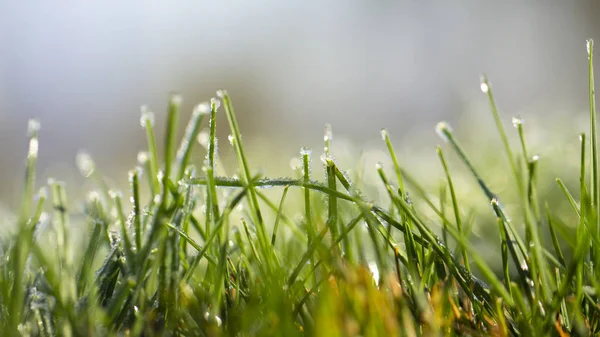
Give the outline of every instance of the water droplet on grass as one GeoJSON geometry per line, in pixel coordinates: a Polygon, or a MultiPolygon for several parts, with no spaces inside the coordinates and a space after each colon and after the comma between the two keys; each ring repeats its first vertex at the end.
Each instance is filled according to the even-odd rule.
{"type": "Polygon", "coordinates": [[[40,188],[36,196],[37,201],[38,200],[42,198],[47,199],[48,194],[48,190],[46,186],[40,188]]]}
{"type": "Polygon", "coordinates": [[[436,126],[436,132],[441,139],[446,142],[448,142],[448,138],[447,134],[448,132],[452,132],[452,128],[445,122],[439,122],[436,126]]]}
{"type": "Polygon", "coordinates": [[[220,107],[221,103],[219,99],[215,98],[211,98],[210,103],[211,109],[212,109],[216,111],[220,107]]]}
{"type": "Polygon", "coordinates": [[[179,106],[182,104],[183,99],[182,95],[173,93],[170,98],[170,102],[172,105],[179,106]]]}
{"type": "Polygon", "coordinates": [[[222,325],[222,321],[220,317],[215,315],[210,314],[209,312],[205,312],[204,317],[207,322],[213,323],[217,325],[217,327],[220,327],[222,325]]]}
{"type": "Polygon", "coordinates": [[[38,119],[29,119],[28,124],[28,136],[31,137],[39,131],[40,127],[40,123],[38,119]]]}
{"type": "Polygon", "coordinates": [[[480,79],[480,90],[484,93],[488,93],[490,89],[490,84],[486,76],[484,75],[482,75],[480,79]]]}
{"type": "Polygon", "coordinates": [[[95,169],[95,164],[93,160],[89,154],[85,152],[79,152],[76,156],[76,165],[82,176],[87,177],[85,178],[90,177],[93,173],[95,169]]]}
{"type": "Polygon", "coordinates": [[[142,106],[141,109],[140,125],[144,128],[146,128],[149,123],[150,128],[154,126],[154,113],[148,110],[147,106],[142,106]]]}
{"type": "Polygon", "coordinates": [[[376,169],[379,170],[383,169],[383,163],[379,161],[375,164],[376,169]]]}
{"type": "Polygon", "coordinates": [[[223,90],[218,90],[216,93],[216,94],[219,98],[223,98],[227,95],[227,91],[222,89],[223,90]]]}
{"type": "Polygon", "coordinates": [[[586,49],[589,57],[593,50],[593,46],[594,42],[593,39],[590,39],[586,40],[586,49]]]}
{"type": "Polygon", "coordinates": [[[202,102],[196,106],[193,113],[196,115],[206,115],[210,113],[210,104],[206,102],[202,102]]]}
{"type": "Polygon", "coordinates": [[[235,138],[234,136],[230,134],[228,137],[229,142],[233,147],[235,143],[235,138]]]}
{"type": "Polygon", "coordinates": [[[512,123],[515,128],[518,128],[523,125],[524,121],[522,118],[518,117],[513,117],[512,119],[512,123]]]}
{"type": "Polygon", "coordinates": [[[109,190],[109,196],[113,199],[118,198],[122,198],[123,196],[122,192],[117,190],[109,190]]]}
{"type": "Polygon", "coordinates": [[[303,156],[310,156],[312,154],[312,150],[306,147],[302,147],[300,151],[300,154],[303,156]]]}
{"type": "Polygon", "coordinates": [[[92,191],[87,194],[87,198],[88,202],[96,202],[100,201],[100,194],[96,191],[92,191]]]}
{"type": "Polygon", "coordinates": [[[333,164],[333,158],[330,154],[326,153],[325,153],[320,156],[321,161],[326,165],[329,166],[333,164]]]}
{"type": "Polygon", "coordinates": [[[389,134],[387,130],[385,129],[381,129],[381,136],[382,140],[386,141],[386,140],[389,136],[389,134]]]}
{"type": "Polygon", "coordinates": [[[200,145],[206,148],[208,147],[209,143],[209,134],[207,130],[203,130],[198,134],[197,139],[200,145]]]}
{"type": "Polygon", "coordinates": [[[484,83],[481,83],[480,86],[480,90],[484,93],[488,93],[489,89],[489,88],[488,84],[484,83]]]}
{"type": "Polygon", "coordinates": [[[137,160],[140,165],[145,165],[149,160],[149,153],[144,151],[142,151],[137,154],[137,160]]]}
{"type": "Polygon", "coordinates": [[[143,172],[143,168],[138,166],[137,167],[133,169],[128,172],[128,178],[130,183],[132,183],[135,175],[137,175],[138,179],[142,176],[143,172]]]}

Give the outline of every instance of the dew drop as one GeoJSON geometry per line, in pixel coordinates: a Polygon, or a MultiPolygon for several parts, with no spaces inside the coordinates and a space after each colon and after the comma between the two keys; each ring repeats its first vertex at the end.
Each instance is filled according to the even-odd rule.
{"type": "Polygon", "coordinates": [[[312,154],[312,150],[306,147],[302,147],[300,151],[300,154],[303,156],[310,156],[312,154]]]}
{"type": "Polygon", "coordinates": [[[47,199],[48,194],[48,190],[46,186],[40,188],[37,194],[36,199],[47,199]]]}
{"type": "Polygon", "coordinates": [[[448,142],[448,138],[447,133],[452,132],[452,128],[450,127],[448,123],[444,122],[439,122],[436,126],[435,130],[438,135],[443,141],[448,142]]]}
{"type": "Polygon", "coordinates": [[[141,109],[140,125],[144,128],[145,128],[149,125],[151,127],[153,127],[154,123],[154,113],[149,110],[146,106],[142,106],[141,109]]]}
{"type": "Polygon", "coordinates": [[[194,114],[197,115],[206,115],[210,113],[210,104],[206,102],[203,102],[199,104],[194,108],[194,114]]]}
{"type": "Polygon", "coordinates": [[[375,164],[376,169],[379,170],[383,169],[383,163],[379,161],[375,164]]]}
{"type": "Polygon", "coordinates": [[[40,123],[38,119],[29,119],[28,124],[28,136],[31,137],[33,136],[39,131],[40,127],[40,123]]]}
{"type": "Polygon", "coordinates": [[[484,93],[488,93],[490,89],[490,84],[486,76],[484,75],[483,74],[480,78],[480,90],[484,93]]]}
{"type": "Polygon", "coordinates": [[[521,117],[513,117],[512,119],[512,123],[515,128],[518,128],[523,125],[524,121],[521,117]]]}
{"type": "Polygon", "coordinates": [[[586,47],[588,55],[588,57],[591,56],[591,55],[593,51],[593,46],[594,42],[593,39],[589,39],[587,40],[586,41],[586,47]]]}
{"type": "Polygon", "coordinates": [[[137,154],[137,160],[140,165],[145,165],[149,160],[149,153],[144,151],[142,151],[137,154]]]}
{"type": "Polygon", "coordinates": [[[136,166],[136,167],[128,172],[128,176],[130,184],[131,183],[133,183],[134,178],[137,174],[138,179],[142,176],[143,172],[143,168],[139,166],[136,166]]]}
{"type": "Polygon", "coordinates": [[[205,312],[204,315],[205,320],[208,322],[213,323],[217,325],[217,327],[220,327],[222,325],[222,321],[220,317],[215,315],[210,314],[209,312],[205,312]]]}
{"type": "Polygon", "coordinates": [[[162,195],[158,194],[156,194],[153,199],[153,201],[156,205],[157,204],[161,203],[162,199],[162,195]]]}
{"type": "Polygon", "coordinates": [[[95,164],[93,160],[89,154],[85,152],[79,152],[76,156],[76,165],[82,176],[86,177],[90,177],[93,173],[95,169],[95,164]]]}
{"type": "Polygon", "coordinates": [[[533,155],[531,159],[531,162],[536,162],[540,160],[540,156],[536,154],[537,155],[533,155]]]}
{"type": "Polygon", "coordinates": [[[235,138],[231,133],[228,137],[229,142],[233,147],[235,143],[235,138]]]}
{"type": "Polygon", "coordinates": [[[86,198],[88,202],[92,203],[93,202],[99,202],[100,200],[100,194],[96,191],[92,191],[87,194],[87,198],[86,198]]]}
{"type": "Polygon", "coordinates": [[[387,130],[385,129],[381,129],[381,136],[382,140],[386,141],[389,137],[389,134],[387,130]]]}
{"type": "Polygon", "coordinates": [[[488,93],[489,89],[489,87],[487,83],[481,83],[480,86],[480,90],[484,93],[488,93]]]}
{"type": "Polygon", "coordinates": [[[109,195],[112,199],[121,198],[123,197],[123,195],[121,191],[115,190],[109,190],[109,195]]]}
{"type": "Polygon", "coordinates": [[[333,159],[331,155],[327,153],[325,153],[320,156],[321,161],[326,165],[329,166],[333,164],[333,159]]]}
{"type": "Polygon", "coordinates": [[[170,98],[170,102],[172,105],[179,106],[182,104],[183,99],[182,95],[178,94],[172,94],[170,98]]]}
{"type": "Polygon", "coordinates": [[[206,148],[208,147],[209,143],[209,134],[207,130],[203,130],[198,134],[197,139],[200,145],[206,148]]]}
{"type": "Polygon", "coordinates": [[[218,90],[216,93],[216,94],[219,98],[223,98],[227,95],[227,91],[225,90],[218,90]]]}
{"type": "Polygon", "coordinates": [[[221,104],[220,100],[216,98],[211,98],[210,102],[210,106],[212,110],[217,111],[221,104]]]}

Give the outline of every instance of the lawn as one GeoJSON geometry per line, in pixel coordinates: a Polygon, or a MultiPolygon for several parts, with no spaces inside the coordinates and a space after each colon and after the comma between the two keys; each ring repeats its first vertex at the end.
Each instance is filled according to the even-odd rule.
{"type": "Polygon", "coordinates": [[[40,125],[33,119],[29,125],[24,189],[14,232],[0,244],[0,328],[3,336],[453,336],[583,336],[600,334],[600,243],[600,180],[593,70],[593,42],[588,39],[589,83],[589,132],[581,132],[579,153],[568,176],[540,182],[540,158],[528,148],[524,122],[515,117],[512,128],[505,128],[495,103],[491,83],[482,76],[481,91],[488,98],[499,145],[496,155],[503,166],[477,164],[448,124],[441,121],[435,128],[442,144],[436,150],[443,176],[443,184],[436,189],[407,172],[394,149],[390,131],[382,130],[382,148],[388,152],[391,165],[376,164],[376,181],[366,181],[362,169],[340,167],[332,150],[333,135],[329,126],[325,130],[323,154],[302,148],[287,179],[257,175],[246,153],[230,95],[221,89],[216,97],[195,109],[181,138],[177,134],[181,102],[179,95],[170,96],[165,139],[156,140],[153,113],[144,108],[140,121],[147,135],[147,150],[138,155],[139,166],[129,172],[130,187],[123,192],[109,188],[90,155],[81,154],[76,158],[80,171],[97,186],[79,205],[84,205],[85,220],[73,220],[63,182],[51,179],[45,186],[35,187],[40,125]],[[232,132],[227,141],[232,147],[239,167],[228,167],[224,176],[218,154],[216,123],[225,119],[232,132]],[[493,265],[473,243],[471,232],[481,217],[492,219],[488,235],[495,244],[487,248],[501,263],[493,265]],[[505,188],[497,194],[485,178],[499,171],[509,175],[505,188]],[[463,179],[457,179],[459,170],[479,187],[465,199],[463,179]],[[376,184],[383,188],[384,198],[370,196],[364,184],[376,184]],[[191,152],[195,146],[207,153],[203,161],[194,160],[191,152]],[[316,180],[312,171],[320,166],[325,178],[316,180]],[[474,209],[468,206],[482,201],[490,206],[474,209]],[[562,200],[546,192],[552,185],[562,200]],[[164,141],[164,151],[157,152],[157,141],[164,141]],[[511,197],[511,207],[503,206],[505,196],[511,197]],[[208,132],[201,131],[207,121],[208,132]]]}

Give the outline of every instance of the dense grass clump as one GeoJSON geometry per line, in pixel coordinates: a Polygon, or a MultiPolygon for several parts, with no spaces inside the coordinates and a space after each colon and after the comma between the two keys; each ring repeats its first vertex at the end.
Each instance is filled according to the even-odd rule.
{"type": "Polygon", "coordinates": [[[483,193],[472,198],[486,198],[496,219],[500,246],[494,247],[503,262],[500,271],[491,267],[468,241],[474,219],[465,214],[443,147],[436,149],[446,179],[441,193],[426,190],[400,166],[387,130],[381,132],[390,157],[392,177],[381,164],[375,166],[388,200],[374,202],[360,190],[362,175],[351,176],[339,166],[331,150],[331,128],[326,126],[324,154],[320,157],[326,178],[316,182],[311,173],[312,152],[302,148],[294,177],[273,179],[254,174],[247,159],[230,97],[225,91],[195,110],[180,142],[176,135],[181,98],[173,95],[169,104],[163,160],[158,157],[152,113],[143,108],[141,123],[147,134],[148,150],[138,156],[140,166],[129,172],[130,188],[126,193],[108,189],[91,158],[83,153],[76,158],[81,172],[97,183],[97,189],[83,202],[86,219],[78,225],[89,229],[83,239],[74,237],[63,183],[52,180],[36,192],[35,183],[39,124],[30,122],[25,185],[16,232],[0,244],[0,327],[2,336],[285,336],[305,335],[330,336],[480,336],[541,336],[596,335],[600,333],[600,189],[593,70],[593,42],[588,40],[590,114],[590,134],[582,133],[578,193],[572,194],[560,179],[556,179],[572,209],[569,215],[557,214],[537,191],[538,156],[529,155],[522,120],[513,119],[521,147],[513,150],[498,113],[488,79],[481,79],[481,89],[487,96],[513,179],[510,187],[518,197],[518,213],[509,218],[499,195],[495,194],[471,162],[447,123],[438,123],[437,132],[475,179],[483,193]],[[223,109],[232,133],[229,138],[239,165],[236,176],[218,176],[216,126],[218,110],[223,109]],[[206,150],[205,162],[195,163],[190,155],[197,138],[206,150]],[[302,217],[295,216],[291,206],[302,209],[302,217]],[[206,118],[209,132],[199,131],[206,118]],[[267,190],[281,191],[277,200],[267,190]],[[565,224],[563,218],[576,220],[565,224]]]}

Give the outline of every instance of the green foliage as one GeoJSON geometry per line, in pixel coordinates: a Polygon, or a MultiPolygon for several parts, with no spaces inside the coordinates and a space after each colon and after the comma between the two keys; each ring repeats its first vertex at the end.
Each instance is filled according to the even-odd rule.
{"type": "Polygon", "coordinates": [[[31,121],[22,206],[14,235],[2,242],[0,269],[0,327],[3,336],[355,336],[480,336],[539,336],[598,335],[600,331],[600,243],[600,190],[593,71],[593,42],[588,43],[590,108],[590,161],[586,160],[588,137],[582,133],[578,195],[573,195],[561,180],[557,180],[573,214],[557,213],[537,191],[538,156],[530,156],[521,119],[513,120],[521,148],[513,149],[496,107],[490,82],[483,76],[480,89],[487,95],[513,182],[511,186],[519,202],[518,214],[511,221],[498,193],[494,193],[446,123],[439,123],[437,130],[479,186],[497,223],[501,269],[494,269],[469,240],[473,220],[457,196],[460,189],[443,147],[436,148],[445,179],[436,204],[436,194],[427,191],[401,167],[387,130],[381,132],[393,166],[393,178],[389,178],[382,163],[375,168],[386,193],[386,200],[374,202],[361,191],[362,175],[351,176],[339,166],[331,151],[332,134],[330,125],[325,130],[325,152],[321,158],[325,174],[324,182],[312,180],[310,150],[302,149],[296,178],[266,178],[252,173],[230,97],[225,91],[195,111],[177,148],[177,126],[182,98],[172,95],[167,114],[164,161],[159,161],[152,113],[143,108],[141,123],[147,134],[148,152],[139,154],[140,166],[130,171],[130,191],[125,193],[109,190],[88,155],[77,157],[81,172],[98,186],[84,203],[85,225],[89,233],[82,239],[74,238],[64,185],[52,179],[35,194],[35,172],[38,150],[38,123],[31,121]],[[216,125],[221,103],[231,130],[230,141],[239,165],[236,176],[218,176],[216,125]],[[207,153],[205,162],[195,166],[191,153],[199,135],[207,153]],[[146,176],[150,199],[143,200],[141,189],[145,188],[142,176],[146,176]],[[209,134],[200,134],[200,127],[208,117],[209,134]],[[302,217],[294,216],[290,202],[302,209],[302,217]],[[264,189],[282,191],[277,201],[264,189]],[[562,219],[577,219],[569,228],[562,219]],[[432,228],[441,227],[441,237],[432,228]],[[43,212],[51,206],[53,215],[43,212]]]}

